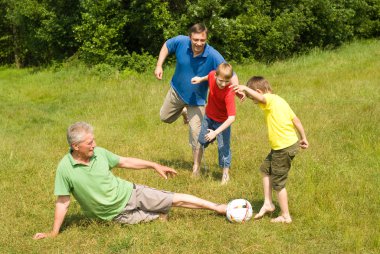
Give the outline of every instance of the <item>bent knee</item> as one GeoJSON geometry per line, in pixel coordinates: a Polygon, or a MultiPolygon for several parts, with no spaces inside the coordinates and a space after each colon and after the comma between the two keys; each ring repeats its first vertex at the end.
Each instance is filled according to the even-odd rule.
{"type": "Polygon", "coordinates": [[[160,113],[160,120],[165,123],[173,123],[176,119],[173,117],[163,114],[160,113]]]}

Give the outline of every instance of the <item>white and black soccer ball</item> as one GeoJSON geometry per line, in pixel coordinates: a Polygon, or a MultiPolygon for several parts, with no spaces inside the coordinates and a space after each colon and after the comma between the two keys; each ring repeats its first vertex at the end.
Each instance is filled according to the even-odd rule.
{"type": "Polygon", "coordinates": [[[226,216],[229,221],[235,223],[243,223],[251,219],[252,215],[252,207],[249,201],[248,201],[244,199],[237,199],[230,201],[227,206],[227,209],[226,216]]]}

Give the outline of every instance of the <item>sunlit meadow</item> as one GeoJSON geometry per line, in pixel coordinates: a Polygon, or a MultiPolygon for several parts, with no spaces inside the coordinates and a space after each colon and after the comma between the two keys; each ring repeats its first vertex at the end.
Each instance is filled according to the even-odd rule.
{"type": "Polygon", "coordinates": [[[114,169],[116,175],[134,182],[177,192],[189,193],[217,202],[227,202],[236,198],[244,198],[250,201],[257,213],[263,201],[261,179],[258,168],[269,150],[263,114],[259,108],[249,100],[242,103],[237,101],[237,119],[232,128],[232,147],[233,155],[230,184],[220,186],[221,173],[217,165],[217,145],[210,146],[206,151],[200,180],[191,179],[191,151],[187,141],[187,127],[180,120],[170,125],[159,122],[159,112],[174,68],[166,66],[163,81],[155,80],[153,73],[137,74],[130,71],[101,73],[70,62],[59,68],[43,70],[0,68],[0,223],[0,253],[380,253],[380,190],[380,70],[380,41],[372,40],[352,43],[334,51],[314,51],[307,55],[276,63],[270,66],[254,63],[246,65],[233,65],[241,83],[245,83],[252,75],[263,75],[270,81],[276,93],[286,99],[304,125],[311,147],[296,156],[288,181],[289,203],[294,222],[289,225],[273,225],[268,217],[243,224],[231,224],[223,217],[208,211],[172,209],[168,223],[155,222],[130,226],[90,220],[84,217],[77,202],[73,199],[60,235],[54,239],[32,240],[35,232],[50,231],[54,217],[54,177],[57,163],[68,150],[65,135],[66,127],[77,120],[86,121],[94,125],[97,144],[121,155],[141,158],[159,162],[177,169],[180,174],[175,178],[164,180],[151,170],[138,171],[114,169]]]}

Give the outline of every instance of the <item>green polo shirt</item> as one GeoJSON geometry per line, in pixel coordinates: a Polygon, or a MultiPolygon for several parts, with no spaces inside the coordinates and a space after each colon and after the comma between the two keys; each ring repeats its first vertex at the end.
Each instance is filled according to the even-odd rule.
{"type": "Polygon", "coordinates": [[[90,217],[106,220],[111,220],[122,211],[129,200],[133,189],[133,184],[117,177],[112,174],[111,169],[119,164],[120,157],[101,147],[94,148],[94,155],[91,157],[89,165],[84,165],[75,161],[70,153],[66,154],[60,162],[57,169],[55,181],[55,187],[54,194],[59,196],[72,194],[79,203],[85,214],[90,217]]]}

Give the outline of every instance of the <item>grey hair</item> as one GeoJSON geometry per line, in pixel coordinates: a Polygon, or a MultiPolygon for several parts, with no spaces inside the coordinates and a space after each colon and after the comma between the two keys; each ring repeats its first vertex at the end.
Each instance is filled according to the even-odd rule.
{"type": "Polygon", "coordinates": [[[67,129],[67,140],[70,147],[73,145],[71,144],[77,144],[83,141],[86,134],[93,133],[93,127],[89,124],[85,122],[77,122],[73,124],[67,129]]]}

